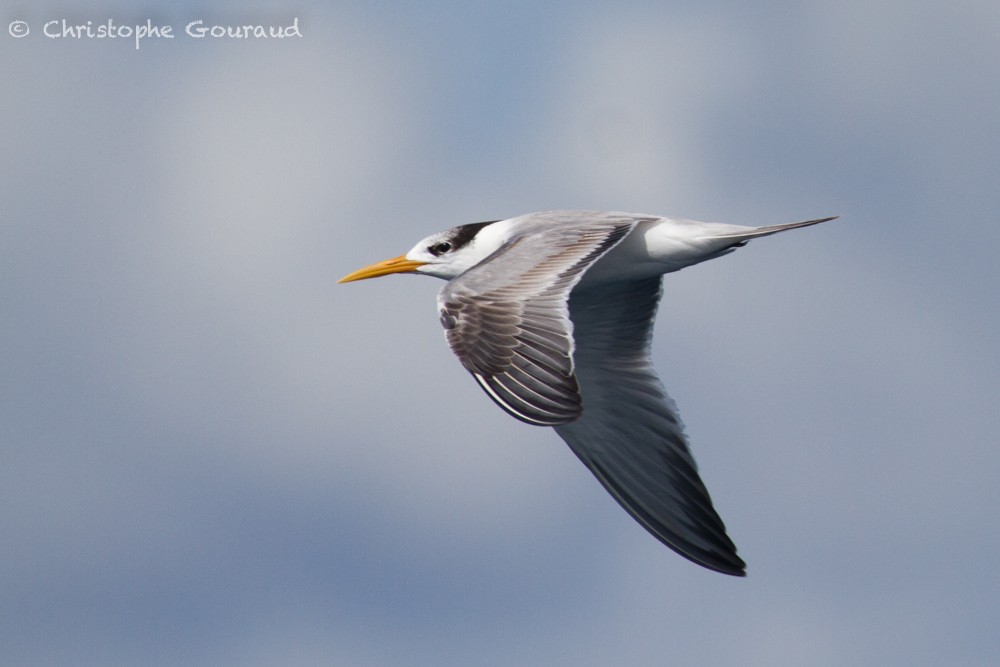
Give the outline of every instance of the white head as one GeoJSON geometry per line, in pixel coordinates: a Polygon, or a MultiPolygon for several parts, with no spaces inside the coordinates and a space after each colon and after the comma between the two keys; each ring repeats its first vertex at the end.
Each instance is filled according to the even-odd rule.
{"type": "Polygon", "coordinates": [[[496,220],[458,226],[427,237],[419,242],[406,254],[365,267],[346,276],[337,282],[343,283],[397,273],[414,273],[428,275],[448,280],[461,274],[487,257],[500,247],[505,240],[501,226],[495,225],[496,220]]]}

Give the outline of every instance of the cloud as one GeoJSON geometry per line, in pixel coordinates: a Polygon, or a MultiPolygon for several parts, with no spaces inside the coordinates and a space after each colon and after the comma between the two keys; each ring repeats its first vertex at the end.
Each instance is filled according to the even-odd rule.
{"type": "Polygon", "coordinates": [[[580,194],[594,192],[613,202],[670,202],[677,207],[684,201],[707,197],[711,166],[703,153],[717,108],[737,103],[752,86],[757,73],[757,50],[738,26],[722,13],[694,13],[683,15],[628,11],[591,14],[566,38],[547,103],[547,126],[541,134],[555,139],[538,143],[543,153],[537,156],[549,173],[558,174],[580,194]]]}
{"type": "Polygon", "coordinates": [[[381,12],[320,12],[310,19],[310,37],[294,45],[227,44],[121,52],[107,45],[0,40],[11,94],[0,100],[13,131],[5,135],[4,325],[3,481],[7,655],[23,662],[205,662],[477,663],[652,661],[771,663],[779,653],[803,663],[984,661],[995,653],[988,579],[997,536],[982,528],[982,508],[994,506],[996,326],[989,318],[995,283],[996,152],[993,17],[985,4],[936,7],[852,4],[801,8],[650,10],[627,5],[602,13],[557,6],[516,50],[517,17],[469,27],[446,6],[427,6],[416,24],[381,12]],[[610,207],[765,225],[809,215],[844,214],[839,221],[755,242],[732,256],[670,276],[655,343],[655,361],[681,409],[706,481],[751,570],[744,582],[701,571],[665,550],[623,514],[553,433],[515,423],[491,404],[448,352],[433,308],[438,281],[401,278],[335,287],[335,279],[365,263],[400,253],[429,232],[472,219],[526,212],[549,204],[610,207]],[[470,43],[491,50],[469,61],[470,43]]]}

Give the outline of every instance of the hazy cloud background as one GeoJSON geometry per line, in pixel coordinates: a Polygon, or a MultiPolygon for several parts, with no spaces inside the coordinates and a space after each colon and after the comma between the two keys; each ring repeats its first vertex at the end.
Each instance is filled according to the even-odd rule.
{"type": "Polygon", "coordinates": [[[1,33],[0,391],[0,662],[13,665],[202,664],[800,664],[988,665],[998,654],[997,518],[1000,243],[1000,14],[994,2],[795,3],[519,3],[482,7],[459,2],[302,4],[293,10],[228,2],[6,5],[2,21],[26,20],[33,32],[22,40],[1,33]],[[701,570],[662,547],[621,511],[551,431],[517,424],[484,397],[446,349],[434,309],[436,280],[400,278],[335,287],[347,271],[403,252],[424,235],[457,224],[558,207],[618,209],[757,225],[839,214],[836,222],[753,243],[730,257],[670,277],[656,335],[656,363],[682,411],[706,482],[750,570],[744,581],[701,570]],[[175,40],[46,39],[44,21],[172,24],[175,40]],[[304,37],[280,41],[192,40],[182,34],[186,22],[287,24],[297,16],[304,37]]]}

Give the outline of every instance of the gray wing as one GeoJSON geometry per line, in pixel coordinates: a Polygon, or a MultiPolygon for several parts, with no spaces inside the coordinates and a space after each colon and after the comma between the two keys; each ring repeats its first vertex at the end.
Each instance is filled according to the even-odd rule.
{"type": "Polygon", "coordinates": [[[632,230],[636,219],[610,218],[536,228],[515,238],[480,263],[449,282],[439,295],[440,316],[450,347],[491,398],[514,417],[531,424],[552,426],[574,420],[581,414],[581,400],[573,362],[574,341],[568,306],[569,294],[586,270],[632,230]]]}
{"type": "Polygon", "coordinates": [[[652,367],[649,351],[655,314],[661,294],[661,279],[653,279],[577,289],[572,293],[568,307],[575,327],[575,366],[584,408],[581,418],[554,428],[625,510],[664,544],[692,561],[719,572],[741,576],[745,574],[745,563],[739,558],[699,476],[676,410],[652,367]]]}

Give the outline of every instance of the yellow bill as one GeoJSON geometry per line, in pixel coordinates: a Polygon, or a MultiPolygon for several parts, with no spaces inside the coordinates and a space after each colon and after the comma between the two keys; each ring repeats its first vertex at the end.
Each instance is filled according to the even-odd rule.
{"type": "Polygon", "coordinates": [[[349,274],[338,280],[338,284],[377,277],[396,273],[413,272],[419,267],[426,264],[426,262],[416,261],[407,259],[404,254],[397,257],[370,265],[349,274]]]}

